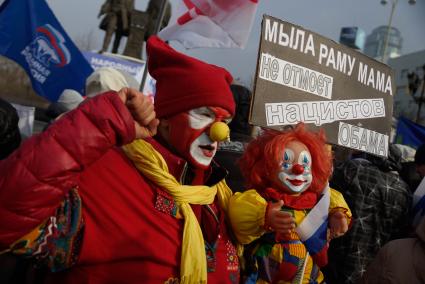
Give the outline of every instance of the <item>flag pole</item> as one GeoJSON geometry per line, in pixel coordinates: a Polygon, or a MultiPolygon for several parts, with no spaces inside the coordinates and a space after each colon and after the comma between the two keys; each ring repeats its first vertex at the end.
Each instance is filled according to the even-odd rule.
{"type": "MultiPolygon", "coordinates": [[[[167,2],[169,0],[162,0],[162,2],[157,20],[155,24],[155,29],[154,27],[153,35],[156,35],[159,31],[161,27],[161,24],[163,20],[165,14],[167,2]]],[[[144,86],[146,81],[148,70],[147,66],[148,58],[147,58],[145,62],[145,67],[143,72],[142,79],[139,89],[142,93],[143,92],[144,86]]],[[[149,0],[152,1],[157,1],[155,0],[149,0]]]]}

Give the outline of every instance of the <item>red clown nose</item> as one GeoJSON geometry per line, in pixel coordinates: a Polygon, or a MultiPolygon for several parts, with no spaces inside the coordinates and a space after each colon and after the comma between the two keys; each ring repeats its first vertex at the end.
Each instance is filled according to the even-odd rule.
{"type": "Polygon", "coordinates": [[[297,175],[299,175],[303,173],[304,172],[304,168],[303,166],[299,164],[295,164],[292,168],[292,172],[297,175]]]}

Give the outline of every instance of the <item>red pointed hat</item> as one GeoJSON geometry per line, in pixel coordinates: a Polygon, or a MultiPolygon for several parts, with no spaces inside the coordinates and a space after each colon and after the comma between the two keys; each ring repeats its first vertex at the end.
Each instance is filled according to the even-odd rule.
{"type": "Polygon", "coordinates": [[[235,110],[235,105],[230,86],[233,79],[230,73],[223,68],[203,62],[199,60],[185,55],[176,51],[156,36],[151,36],[147,42],[148,68],[150,75],[156,80],[155,109],[158,118],[169,117],[179,113],[203,106],[220,107],[224,108],[233,115],[235,110]]]}

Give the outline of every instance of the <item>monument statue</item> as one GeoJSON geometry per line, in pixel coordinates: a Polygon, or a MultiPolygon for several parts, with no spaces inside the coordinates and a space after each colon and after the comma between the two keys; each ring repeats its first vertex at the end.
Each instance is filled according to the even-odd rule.
{"type": "Polygon", "coordinates": [[[104,15],[101,22],[99,27],[106,31],[105,35],[102,48],[100,51],[100,53],[107,51],[113,34],[115,33],[115,35],[112,52],[117,54],[120,43],[122,36],[128,36],[129,32],[129,24],[131,20],[131,15],[134,9],[134,0],[106,0],[104,4],[101,7],[98,17],[104,15]]]}
{"type": "Polygon", "coordinates": [[[134,0],[107,0],[102,6],[98,16],[104,16],[99,27],[106,32],[102,48],[99,53],[106,52],[115,31],[115,35],[112,52],[117,54],[120,43],[121,37],[126,35],[128,38],[123,54],[132,57],[141,59],[143,43],[150,36],[154,34],[160,11],[163,1],[166,1],[164,16],[159,29],[164,28],[169,22],[171,15],[171,5],[168,0],[150,0],[146,11],[139,11],[134,8],[134,0]]]}
{"type": "Polygon", "coordinates": [[[141,59],[143,44],[143,42],[147,40],[147,38],[155,33],[155,27],[157,23],[161,7],[164,1],[166,1],[164,16],[161,23],[161,28],[165,27],[168,23],[171,16],[171,6],[168,0],[150,0],[146,11],[133,10],[131,18],[130,29],[130,33],[128,38],[126,47],[123,54],[132,57],[141,59]]]}
{"type": "Polygon", "coordinates": [[[168,2],[166,3],[164,15],[159,29],[160,30],[167,26],[171,16],[171,5],[169,1],[167,0],[150,0],[146,11],[148,14],[150,18],[145,36],[145,40],[147,40],[147,38],[155,33],[155,26],[157,22],[163,1],[164,1],[168,2]]]}

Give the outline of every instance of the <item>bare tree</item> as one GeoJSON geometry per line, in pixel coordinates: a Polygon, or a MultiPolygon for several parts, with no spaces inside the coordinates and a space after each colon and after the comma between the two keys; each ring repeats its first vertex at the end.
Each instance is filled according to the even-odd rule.
{"type": "Polygon", "coordinates": [[[30,80],[28,76],[23,68],[13,61],[0,55],[0,90],[1,88],[0,96],[12,102],[29,106],[46,107],[48,103],[47,100],[39,96],[33,91],[30,80]]]}
{"type": "Polygon", "coordinates": [[[96,38],[95,38],[93,30],[90,30],[89,32],[82,34],[81,34],[76,37],[75,36],[74,42],[78,48],[82,51],[86,51],[95,50],[98,46],[98,44],[96,38]]]}

